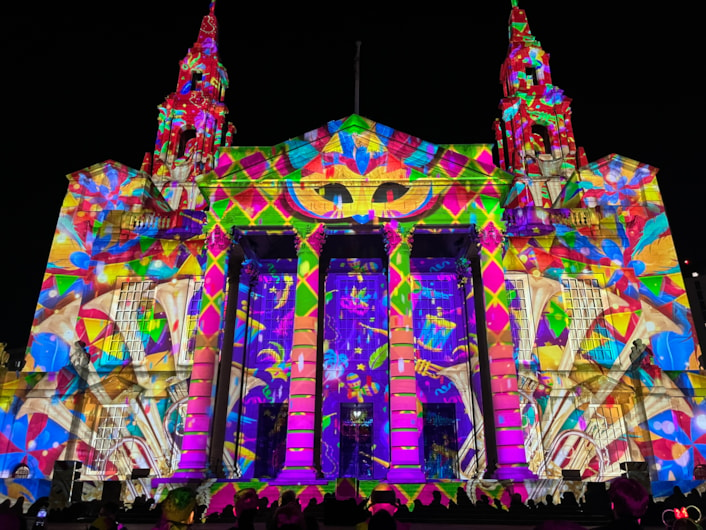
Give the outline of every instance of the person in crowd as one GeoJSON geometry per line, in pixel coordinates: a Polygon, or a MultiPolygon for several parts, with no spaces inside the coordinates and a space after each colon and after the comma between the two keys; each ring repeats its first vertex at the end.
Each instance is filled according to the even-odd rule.
{"type": "Polygon", "coordinates": [[[236,519],[236,528],[239,530],[254,530],[254,526],[255,518],[258,512],[259,502],[259,497],[257,491],[253,488],[244,488],[236,493],[234,499],[234,508],[236,519]]]}
{"type": "Polygon", "coordinates": [[[389,518],[395,523],[395,529],[400,530],[409,530],[409,525],[399,521],[394,518],[395,514],[398,509],[398,501],[395,493],[388,484],[380,483],[372,490],[369,500],[368,512],[370,513],[370,517],[365,521],[356,525],[356,530],[370,530],[371,521],[377,528],[377,530],[395,530],[381,527],[390,523],[389,518]],[[382,515],[373,521],[373,517],[380,512],[388,513],[389,517],[382,515]]]}
{"type": "Polygon", "coordinates": [[[373,514],[368,521],[368,530],[397,530],[397,523],[395,519],[392,514],[385,510],[381,510],[373,514]]]}
{"type": "Polygon", "coordinates": [[[101,507],[99,511],[98,516],[90,525],[89,530],[117,530],[118,528],[117,518],[119,510],[118,504],[114,502],[106,502],[101,507]]]}
{"type": "Polygon", "coordinates": [[[272,530],[281,530],[284,528],[296,528],[299,530],[307,530],[306,523],[300,506],[298,502],[291,501],[284,504],[277,509],[273,517],[272,530]]]}
{"type": "Polygon", "coordinates": [[[613,521],[607,525],[599,527],[595,530],[608,530],[612,529],[629,530],[642,529],[641,518],[647,510],[649,499],[649,494],[643,485],[633,479],[621,477],[611,481],[608,492],[613,516],[613,521]]]}
{"type": "Polygon", "coordinates": [[[159,521],[153,530],[187,530],[193,522],[196,506],[196,495],[195,491],[187,487],[180,487],[174,489],[169,492],[166,498],[161,504],[161,516],[159,521]]]}
{"type": "Polygon", "coordinates": [[[703,530],[703,528],[700,524],[689,518],[685,518],[683,519],[679,519],[675,520],[673,524],[669,528],[672,530],[703,530]]]}

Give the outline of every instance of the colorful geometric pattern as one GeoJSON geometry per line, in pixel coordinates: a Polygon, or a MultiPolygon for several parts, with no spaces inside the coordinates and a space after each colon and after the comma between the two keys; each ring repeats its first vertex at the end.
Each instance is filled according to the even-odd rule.
{"type": "MultiPolygon", "coordinates": [[[[503,499],[509,492],[500,482],[473,479],[494,465],[496,478],[513,479],[512,491],[538,499],[567,487],[561,480],[561,469],[579,469],[585,480],[607,480],[621,473],[621,462],[647,461],[656,498],[676,485],[691,488],[696,467],[705,465],[703,379],[699,371],[699,348],[654,167],[613,154],[589,164],[573,137],[568,99],[551,82],[547,55],[531,34],[525,13],[515,5],[510,18],[511,43],[502,74],[506,93],[496,130],[501,160],[496,168],[489,145],[436,145],[353,114],[272,147],[217,147],[226,126],[221,97],[228,80],[217,56],[214,13],[206,16],[198,41],[181,66],[178,94],[165,103],[154,160],[146,160],[142,172],[108,161],[71,174],[40,293],[23,371],[6,374],[0,406],[0,469],[9,476],[18,464],[27,465],[36,484],[46,484],[58,458],[83,461],[87,480],[125,479],[133,469],[149,469],[158,490],[167,482],[205,476],[221,455],[211,454],[217,369],[230,370],[222,468],[234,482],[204,482],[213,507],[231,503],[235,488],[252,484],[273,498],[277,485],[252,480],[285,466],[276,477],[306,500],[331,492],[340,476],[342,409],[368,414],[381,433],[368,456],[374,478],[389,481],[402,502],[427,501],[434,490],[448,497],[460,485],[472,499],[481,493],[503,499]],[[244,237],[297,236],[299,257],[245,262],[239,279],[231,276],[230,235],[236,230],[244,237]],[[387,260],[333,260],[328,271],[319,268],[326,233],[354,238],[361,233],[385,236],[387,260]],[[413,234],[442,241],[479,235],[479,250],[457,249],[440,258],[414,255],[413,234]],[[94,460],[105,408],[124,407],[124,423],[97,470],[94,460]],[[431,447],[439,465],[431,466],[425,434],[434,416],[445,429],[455,416],[457,431],[431,447]],[[116,301],[123,284],[149,285],[154,295],[135,309],[116,301]],[[219,366],[228,304],[235,304],[232,362],[219,366]],[[516,306],[510,274],[528,286],[524,309],[516,306]],[[520,362],[515,350],[521,317],[529,362],[520,362]],[[258,447],[263,419],[272,422],[272,446],[258,447]],[[582,286],[590,290],[591,318],[582,313],[582,286]],[[273,450],[285,458],[269,468],[260,461],[273,450]],[[227,281],[239,282],[236,296],[226,301],[227,281]],[[427,484],[428,473],[460,479],[427,484]],[[195,339],[190,333],[197,299],[200,303],[195,339]],[[317,485],[319,443],[325,484],[317,485]],[[281,412],[286,412],[287,434],[281,446],[281,412]],[[480,261],[476,272],[458,253],[480,261]],[[352,327],[337,326],[336,318],[346,316],[352,327]],[[205,93],[213,112],[203,113],[205,93]],[[457,467],[447,464],[456,450],[457,467]],[[266,297],[275,305],[257,306],[266,297]]],[[[35,497],[45,490],[7,479],[1,495],[35,497]]],[[[131,481],[130,496],[153,493],[145,482],[131,481]]]]}

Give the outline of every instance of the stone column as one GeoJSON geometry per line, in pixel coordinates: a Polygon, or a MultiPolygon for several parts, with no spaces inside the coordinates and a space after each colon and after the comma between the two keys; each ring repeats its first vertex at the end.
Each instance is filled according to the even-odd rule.
{"type": "Polygon", "coordinates": [[[229,370],[229,379],[227,387],[228,397],[228,407],[226,413],[226,419],[232,410],[237,410],[238,422],[233,431],[227,430],[227,434],[235,443],[235,452],[231,455],[226,455],[224,450],[224,460],[229,463],[232,459],[233,470],[236,476],[240,477],[242,472],[238,464],[238,452],[242,445],[241,432],[242,413],[244,388],[246,384],[245,375],[247,368],[247,344],[249,329],[248,329],[251,295],[253,288],[257,282],[259,271],[258,263],[252,259],[246,259],[242,264],[239,279],[235,310],[235,317],[233,337],[232,355],[229,370]]]}
{"type": "Polygon", "coordinates": [[[189,397],[179,470],[173,476],[180,478],[204,478],[209,472],[209,449],[212,426],[217,368],[223,328],[225,295],[230,239],[220,226],[216,225],[207,236],[206,245],[206,266],[192,372],[189,388],[189,397]]]}
{"type": "Polygon", "coordinates": [[[413,320],[410,277],[410,259],[412,240],[412,227],[389,223],[383,226],[388,256],[389,334],[390,353],[389,359],[390,397],[390,438],[391,460],[387,478],[387,482],[406,483],[424,483],[425,479],[420,460],[419,442],[423,428],[423,422],[418,413],[418,401],[415,369],[413,320]]]}
{"type": "Polygon", "coordinates": [[[491,465],[493,456],[497,457],[493,478],[502,479],[529,478],[533,476],[526,463],[518,389],[517,375],[513,354],[513,346],[503,264],[504,245],[502,233],[498,227],[500,222],[489,218],[479,233],[480,243],[480,264],[483,288],[489,368],[489,372],[484,375],[484,380],[489,381],[491,402],[485,404],[486,427],[494,432],[496,455],[489,454],[492,448],[488,447],[488,458],[491,465]]]}
{"type": "Polygon", "coordinates": [[[323,224],[318,224],[305,236],[297,235],[297,252],[298,256],[296,298],[295,304],[293,344],[291,356],[291,368],[285,462],[282,471],[274,482],[279,484],[300,483],[311,483],[317,480],[318,465],[315,461],[315,441],[316,422],[321,420],[316,406],[317,398],[317,338],[319,295],[319,258],[325,239],[325,229],[323,224]]]}

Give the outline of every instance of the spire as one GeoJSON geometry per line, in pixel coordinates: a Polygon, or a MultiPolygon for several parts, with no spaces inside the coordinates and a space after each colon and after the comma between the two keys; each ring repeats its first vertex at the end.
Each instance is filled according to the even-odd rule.
{"type": "Polygon", "coordinates": [[[552,84],[549,56],[531,32],[526,13],[523,9],[519,8],[517,0],[511,0],[512,5],[508,26],[509,45],[507,55],[501,68],[500,81],[503,87],[504,97],[501,102],[502,118],[496,120],[496,136],[501,168],[515,175],[515,183],[507,202],[506,207],[524,207],[529,206],[550,207],[555,201],[565,181],[577,168],[586,163],[582,150],[576,148],[571,121],[570,99],[564,95],[563,91],[552,84]]]}
{"type": "Polygon", "coordinates": [[[179,74],[176,91],[169,95],[159,109],[158,133],[152,163],[152,177],[173,208],[194,207],[198,190],[195,184],[196,178],[212,169],[216,151],[219,147],[230,145],[235,128],[226,121],[227,109],[224,100],[229,81],[226,69],[221,62],[218,51],[218,25],[215,13],[216,1],[211,0],[208,12],[203,18],[196,41],[179,64],[179,74]]]}

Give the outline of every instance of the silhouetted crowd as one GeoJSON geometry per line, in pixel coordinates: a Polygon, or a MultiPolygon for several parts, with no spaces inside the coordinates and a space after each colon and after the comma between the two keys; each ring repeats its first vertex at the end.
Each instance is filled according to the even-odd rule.
{"type": "MultiPolygon", "coordinates": [[[[197,504],[195,491],[185,486],[171,490],[164,501],[158,504],[144,496],[136,498],[130,508],[122,508],[117,503],[78,502],[62,510],[52,510],[48,515],[49,522],[84,522],[89,530],[126,530],[131,523],[152,524],[154,530],[187,530],[193,523],[232,523],[230,530],[254,530],[256,523],[265,524],[267,530],[319,530],[325,526],[350,526],[360,530],[408,530],[412,522],[450,524],[534,524],[538,530],[576,530],[589,528],[630,530],[648,527],[663,527],[671,530],[700,529],[701,513],[706,514],[706,498],[696,489],[685,495],[678,487],[663,501],[655,502],[640,483],[631,479],[622,478],[612,481],[608,489],[601,483],[589,483],[584,496],[580,501],[570,492],[565,492],[557,504],[549,494],[543,502],[523,501],[519,493],[512,494],[508,503],[482,495],[474,502],[460,486],[455,498],[444,505],[441,491],[435,491],[429,505],[418,499],[410,506],[400,503],[386,484],[380,484],[367,499],[359,503],[353,498],[339,500],[332,494],[326,494],[322,503],[312,499],[302,507],[293,490],[288,490],[271,503],[250,487],[237,491],[232,505],[225,506],[220,513],[205,514],[206,507],[197,504]]],[[[0,529],[5,530],[43,530],[48,499],[44,497],[25,509],[25,499],[19,498],[13,505],[8,499],[0,505],[0,529]]]]}

